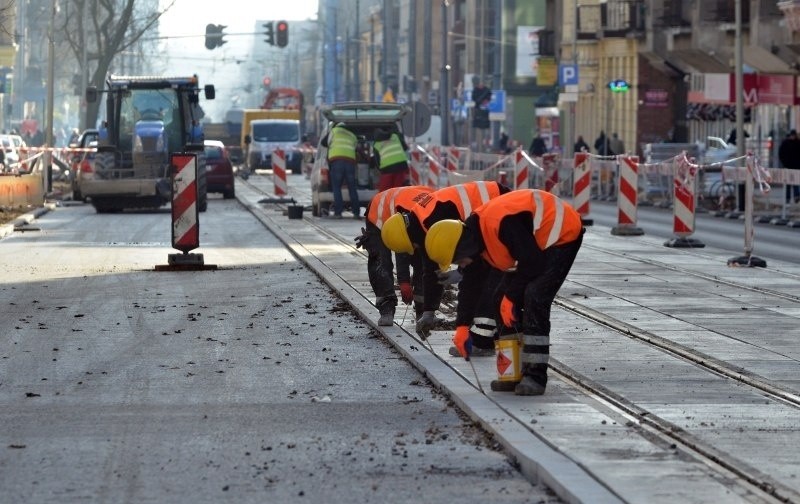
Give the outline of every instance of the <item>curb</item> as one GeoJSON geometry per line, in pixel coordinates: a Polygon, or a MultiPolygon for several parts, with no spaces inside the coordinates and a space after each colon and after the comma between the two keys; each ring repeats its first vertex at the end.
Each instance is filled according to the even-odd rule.
{"type": "Polygon", "coordinates": [[[9,223],[0,225],[0,239],[4,238],[12,234],[16,228],[29,224],[41,216],[56,208],[57,204],[55,203],[45,203],[44,206],[36,208],[29,212],[22,215],[9,223]]]}

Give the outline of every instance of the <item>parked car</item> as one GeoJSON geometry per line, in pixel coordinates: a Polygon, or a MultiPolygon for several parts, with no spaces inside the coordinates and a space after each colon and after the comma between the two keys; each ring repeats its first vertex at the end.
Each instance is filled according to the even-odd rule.
{"type": "MultiPolygon", "coordinates": [[[[327,159],[327,148],[322,145],[322,140],[326,138],[330,129],[334,124],[342,122],[359,138],[357,168],[358,195],[360,207],[365,207],[376,193],[379,174],[377,168],[372,167],[370,162],[374,130],[378,128],[396,128],[402,133],[402,118],[411,111],[405,104],[384,102],[348,102],[329,105],[322,109],[321,113],[325,120],[319,137],[320,141],[310,177],[312,192],[312,216],[327,215],[333,202],[333,194],[331,189],[327,159]]],[[[346,206],[351,202],[346,188],[341,192],[346,206]]]]}
{"type": "Polygon", "coordinates": [[[221,141],[215,140],[204,140],[206,163],[206,180],[208,193],[221,193],[225,199],[235,198],[235,189],[233,165],[226,147],[221,141]]]}
{"type": "Polygon", "coordinates": [[[95,149],[97,145],[97,141],[99,137],[99,130],[95,129],[87,129],[81,133],[76,142],[69,145],[70,148],[75,149],[69,157],[72,195],[73,201],[81,201],[84,199],[81,192],[80,185],[81,177],[92,170],[89,160],[92,159],[93,153],[90,149],[95,149]]]}
{"type": "Polygon", "coordinates": [[[16,168],[20,171],[24,171],[24,169],[18,165],[20,158],[20,149],[26,147],[26,144],[20,135],[2,134],[0,137],[0,148],[2,148],[4,155],[4,163],[6,171],[10,171],[14,168],[16,168]]]}

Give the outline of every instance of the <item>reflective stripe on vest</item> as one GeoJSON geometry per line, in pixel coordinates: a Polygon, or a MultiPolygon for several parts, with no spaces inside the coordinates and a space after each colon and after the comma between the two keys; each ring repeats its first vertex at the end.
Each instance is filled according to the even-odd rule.
{"type": "Polygon", "coordinates": [[[395,165],[400,163],[407,162],[407,156],[397,135],[393,134],[388,140],[377,142],[374,145],[380,156],[380,164],[379,169],[383,169],[389,166],[395,165]]]}
{"type": "Polygon", "coordinates": [[[532,214],[533,236],[540,249],[545,250],[551,246],[571,242],[579,237],[583,225],[579,214],[565,202],[548,192],[537,190],[516,190],[495,199],[475,211],[479,216],[479,224],[486,248],[481,255],[495,268],[505,271],[513,267],[516,261],[504,243],[499,240],[499,233],[501,222],[506,216],[528,212],[532,214]]]}
{"type": "Polygon", "coordinates": [[[331,138],[329,144],[328,158],[343,158],[350,159],[355,161],[355,152],[357,144],[357,138],[355,134],[343,127],[334,127],[331,131],[331,138]]]}
{"type": "Polygon", "coordinates": [[[401,209],[407,210],[414,206],[414,200],[419,194],[428,193],[432,190],[426,186],[404,186],[402,187],[390,188],[375,195],[370,206],[367,220],[373,223],[379,229],[381,229],[385,221],[401,209]]]}
{"type": "Polygon", "coordinates": [[[460,220],[465,220],[474,210],[500,195],[500,187],[496,182],[476,181],[443,188],[432,193],[429,198],[420,201],[418,205],[414,207],[413,211],[426,232],[425,222],[435,209],[438,202],[446,201],[453,202],[458,209],[460,220]]]}

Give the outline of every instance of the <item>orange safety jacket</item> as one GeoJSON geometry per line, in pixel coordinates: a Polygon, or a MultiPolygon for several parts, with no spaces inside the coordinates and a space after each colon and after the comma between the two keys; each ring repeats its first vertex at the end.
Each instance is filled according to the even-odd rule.
{"type": "Polygon", "coordinates": [[[378,193],[371,200],[366,217],[367,221],[375,225],[378,229],[382,228],[384,222],[398,211],[398,207],[404,210],[408,210],[414,206],[415,200],[419,195],[430,193],[432,190],[429,186],[403,186],[388,189],[378,193]]]}
{"type": "Polygon", "coordinates": [[[528,212],[533,220],[533,237],[541,250],[571,242],[580,237],[583,227],[580,215],[574,208],[551,193],[540,190],[518,190],[507,193],[474,210],[479,220],[479,225],[485,248],[481,255],[493,267],[503,271],[509,270],[515,266],[516,259],[512,257],[508,248],[499,238],[501,221],[508,216],[528,212]]]}
{"type": "Polygon", "coordinates": [[[502,194],[501,187],[497,182],[481,181],[474,181],[443,188],[417,199],[417,203],[410,211],[416,216],[425,233],[434,222],[426,222],[436,209],[438,202],[453,202],[460,213],[460,220],[464,221],[474,210],[502,194]]]}

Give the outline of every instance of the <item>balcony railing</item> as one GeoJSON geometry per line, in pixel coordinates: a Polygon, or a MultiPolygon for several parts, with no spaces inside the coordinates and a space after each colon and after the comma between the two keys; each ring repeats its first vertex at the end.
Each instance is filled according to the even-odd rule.
{"type": "Polygon", "coordinates": [[[645,31],[645,0],[610,0],[598,5],[580,5],[578,11],[578,38],[624,37],[633,36],[642,36],[645,31]]]}

